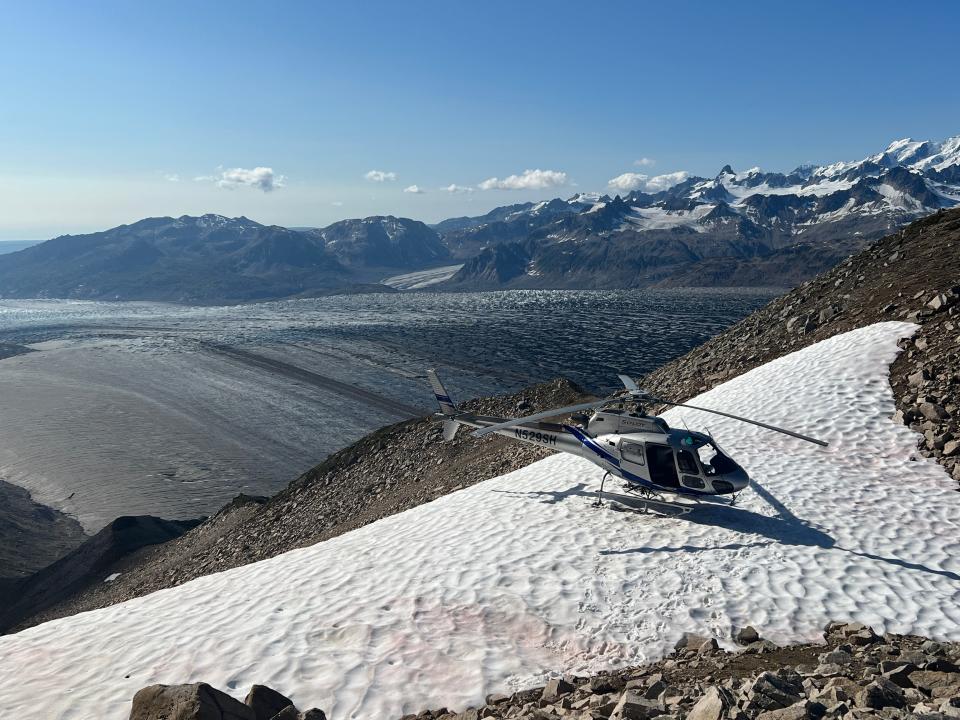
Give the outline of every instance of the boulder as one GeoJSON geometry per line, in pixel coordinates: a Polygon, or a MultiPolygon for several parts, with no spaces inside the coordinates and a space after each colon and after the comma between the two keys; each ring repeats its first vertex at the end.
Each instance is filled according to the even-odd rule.
{"type": "Polygon", "coordinates": [[[642,692],[642,696],[647,699],[656,700],[668,689],[668,685],[661,679],[657,679],[648,685],[642,692]]]}
{"type": "Polygon", "coordinates": [[[726,690],[713,686],[701,697],[687,715],[687,720],[722,720],[730,707],[734,705],[733,701],[726,690]]]}
{"type": "Polygon", "coordinates": [[[322,710],[315,708],[302,712],[298,712],[297,708],[293,705],[289,705],[269,720],[326,720],[326,715],[322,710]]]}
{"type": "Polygon", "coordinates": [[[757,716],[757,720],[818,720],[826,714],[827,709],[823,704],[807,700],[803,700],[788,707],[769,711],[762,712],[757,716]]]}
{"type": "Polygon", "coordinates": [[[296,707],[291,704],[282,709],[282,710],[270,718],[268,720],[300,720],[300,714],[296,707]]]}
{"type": "Polygon", "coordinates": [[[702,654],[710,653],[719,649],[719,644],[715,638],[709,638],[697,648],[697,651],[702,654]]]}
{"type": "Polygon", "coordinates": [[[288,706],[293,706],[293,701],[267,686],[254,684],[251,688],[243,702],[252,709],[257,720],[270,720],[288,706]]]}
{"type": "Polygon", "coordinates": [[[682,637],[675,643],[674,649],[678,651],[683,650],[695,650],[703,646],[703,644],[707,642],[709,638],[693,633],[684,633],[682,637]]]}
{"type": "Polygon", "coordinates": [[[734,635],[735,642],[740,645],[747,646],[761,639],[759,633],[753,626],[747,626],[740,629],[734,635]]]}
{"type": "Polygon", "coordinates": [[[623,689],[625,685],[625,681],[615,676],[603,675],[590,677],[589,685],[590,691],[594,694],[604,694],[613,692],[617,692],[623,689]]]}
{"type": "Polygon", "coordinates": [[[960,718],[960,695],[946,700],[940,705],[939,710],[943,715],[952,718],[960,718]]]}
{"type": "Polygon", "coordinates": [[[851,664],[853,662],[853,658],[851,654],[842,650],[835,650],[820,654],[817,658],[821,664],[834,664],[844,666],[851,664]]]}
{"type": "Polygon", "coordinates": [[[912,688],[913,684],[910,678],[910,673],[916,670],[916,666],[909,664],[900,664],[893,668],[883,671],[882,676],[901,688],[912,688]]]}
{"type": "Polygon", "coordinates": [[[847,639],[850,644],[857,647],[864,647],[880,641],[881,638],[870,627],[866,627],[857,632],[847,636],[847,639]]]}
{"type": "Polygon", "coordinates": [[[944,649],[942,644],[936,641],[930,640],[925,640],[921,646],[921,651],[926,654],[934,656],[942,656],[944,653],[944,649]]]}
{"type": "Polygon", "coordinates": [[[944,672],[928,670],[919,670],[909,674],[910,680],[914,686],[923,690],[932,695],[938,690],[945,688],[952,688],[953,686],[960,685],[960,674],[949,672],[944,672]]]}
{"type": "Polygon", "coordinates": [[[774,643],[766,639],[762,639],[753,643],[752,643],[745,648],[744,652],[751,654],[762,654],[768,652],[772,652],[777,650],[778,646],[774,643]]]}
{"type": "Polygon", "coordinates": [[[543,690],[542,697],[543,701],[552,702],[561,696],[572,692],[576,689],[573,685],[560,678],[555,678],[548,681],[543,690]]]}
{"type": "Polygon", "coordinates": [[[610,720],[649,720],[663,714],[663,709],[659,702],[644,698],[641,694],[633,690],[625,690],[620,697],[610,716],[610,720]]]}
{"type": "Polygon", "coordinates": [[[919,405],[918,409],[921,415],[927,420],[935,422],[941,420],[948,419],[949,416],[945,409],[940,405],[929,402],[924,402],[919,405]]]}
{"type": "Polygon", "coordinates": [[[764,672],[745,687],[745,694],[747,701],[747,709],[762,711],[786,708],[800,701],[803,695],[802,684],[782,678],[771,672],[764,672]]]}
{"type": "Polygon", "coordinates": [[[142,689],[135,694],[129,720],[258,720],[253,709],[206,683],[181,684],[179,685],[153,685],[142,689]]]}
{"type": "Polygon", "coordinates": [[[879,710],[888,707],[900,708],[905,706],[905,702],[903,690],[887,678],[880,677],[871,682],[857,694],[856,703],[859,707],[879,710]]]}

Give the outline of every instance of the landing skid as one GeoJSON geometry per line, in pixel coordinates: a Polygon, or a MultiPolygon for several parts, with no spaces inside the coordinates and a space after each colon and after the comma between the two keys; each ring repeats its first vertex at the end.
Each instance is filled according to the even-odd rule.
{"type": "MultiPolygon", "coordinates": [[[[635,509],[645,514],[651,511],[664,515],[685,515],[692,511],[693,507],[686,504],[666,501],[661,494],[647,488],[632,486],[627,482],[623,488],[624,492],[635,497],[628,497],[624,495],[612,495],[613,499],[621,504],[635,509]]],[[[591,506],[598,508],[603,506],[603,490],[605,482],[610,473],[606,472],[603,476],[596,500],[591,506]]]]}

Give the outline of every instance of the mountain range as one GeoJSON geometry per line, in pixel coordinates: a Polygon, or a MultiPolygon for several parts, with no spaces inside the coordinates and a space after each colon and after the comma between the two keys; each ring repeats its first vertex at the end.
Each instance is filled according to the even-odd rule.
{"type": "Polygon", "coordinates": [[[727,165],[713,178],[677,176],[675,185],[655,192],[633,190],[617,196],[582,192],[570,198],[498,207],[483,216],[451,218],[431,226],[413,219],[379,216],[341,221],[324,228],[292,229],[215,215],[151,218],[98,233],[61,237],[0,257],[0,297],[46,297],[173,301],[210,303],[313,296],[335,292],[394,291],[383,277],[449,266],[450,272],[435,272],[415,286],[444,290],[484,290],[506,288],[607,288],[661,286],[791,286],[823,270],[899,226],[936,210],[960,204],[960,135],[941,142],[898,140],[879,153],[858,161],[799,167],[788,173],[764,172],[757,168],[738,173],[727,165]]]}
{"type": "Polygon", "coordinates": [[[960,135],[940,143],[899,140],[880,153],[856,162],[843,162],[825,166],[802,166],[788,173],[766,173],[757,168],[738,173],[726,165],[714,178],[690,177],[654,194],[634,190],[622,196],[580,194],[568,199],[504,208],[474,219],[459,218],[438,224],[452,253],[467,258],[462,269],[445,284],[449,288],[530,287],[598,287],[756,285],[792,285],[814,275],[897,227],[936,210],[960,203],[960,135]]]}

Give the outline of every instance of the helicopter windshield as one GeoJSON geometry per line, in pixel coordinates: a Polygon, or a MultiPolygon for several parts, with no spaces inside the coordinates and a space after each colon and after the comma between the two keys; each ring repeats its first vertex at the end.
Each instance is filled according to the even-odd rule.
{"type": "Polygon", "coordinates": [[[712,443],[706,443],[697,448],[697,453],[705,474],[709,476],[728,473],[736,469],[737,467],[733,460],[724,454],[716,444],[712,443]]]}

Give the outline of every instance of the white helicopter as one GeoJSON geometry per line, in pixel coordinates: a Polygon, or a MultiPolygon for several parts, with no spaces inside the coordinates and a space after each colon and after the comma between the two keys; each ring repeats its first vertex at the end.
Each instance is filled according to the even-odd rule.
{"type": "Polygon", "coordinates": [[[649,501],[663,493],[699,497],[732,495],[730,504],[734,504],[737,496],[751,482],[747,472],[722,450],[710,434],[669,427],[665,419],[645,413],[646,404],[660,404],[693,409],[720,415],[826,447],[828,443],[802,434],[717,410],[684,404],[655,397],[639,388],[629,376],[618,375],[627,392],[606,399],[551,409],[514,419],[476,415],[459,411],[434,370],[428,370],[428,376],[440,408],[436,416],[443,419],[443,440],[452,440],[460,424],[475,428],[471,435],[479,438],[494,433],[524,442],[583,457],[605,471],[596,503],[601,505],[604,484],[609,474],[623,479],[627,490],[649,501]],[[591,415],[573,415],[573,424],[546,422],[545,419],[593,410],[591,415]]]}

